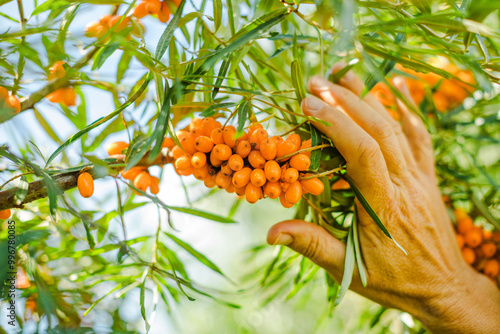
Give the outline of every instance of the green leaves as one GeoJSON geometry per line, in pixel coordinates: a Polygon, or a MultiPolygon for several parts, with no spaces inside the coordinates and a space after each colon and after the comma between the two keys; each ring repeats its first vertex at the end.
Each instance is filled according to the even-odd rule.
{"type": "Polygon", "coordinates": [[[334,305],[335,306],[339,305],[345,295],[351,284],[354,271],[355,267],[355,263],[356,257],[355,258],[354,237],[354,232],[352,226],[347,237],[346,251],[344,263],[344,271],[342,281],[337,296],[335,300],[334,305]]]}
{"type": "Polygon", "coordinates": [[[174,16],[164,31],[158,42],[155,54],[155,59],[160,60],[163,56],[168,47],[169,43],[173,36],[174,32],[178,25],[182,12],[184,5],[186,0],[182,0],[174,16]]]}
{"type": "Polygon", "coordinates": [[[291,67],[291,75],[293,87],[294,87],[297,98],[299,105],[305,97],[306,96],[301,69],[300,63],[297,59],[292,62],[291,67]]]}
{"type": "Polygon", "coordinates": [[[250,102],[248,100],[244,99],[240,103],[238,107],[238,124],[237,131],[239,132],[243,131],[245,124],[246,121],[248,117],[248,114],[250,102]]]}
{"type": "MultiPolygon", "coordinates": [[[[322,144],[322,141],[321,132],[315,128],[312,124],[309,124],[310,131],[311,135],[311,147],[314,147],[322,144]]],[[[321,156],[321,150],[318,149],[316,150],[311,151],[311,161],[310,170],[316,171],[319,167],[319,164],[321,156]]]]}
{"type": "Polygon", "coordinates": [[[207,219],[212,221],[217,222],[228,224],[237,223],[234,220],[217,215],[191,208],[187,208],[171,206],[168,206],[168,209],[196,216],[207,219]]]}

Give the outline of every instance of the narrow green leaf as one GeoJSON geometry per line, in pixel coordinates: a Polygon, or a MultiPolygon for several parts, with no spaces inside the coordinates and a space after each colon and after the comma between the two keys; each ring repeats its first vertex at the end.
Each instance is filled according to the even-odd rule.
{"type": "Polygon", "coordinates": [[[197,209],[189,208],[177,207],[169,206],[167,207],[171,210],[180,212],[196,216],[210,220],[217,222],[224,223],[236,223],[236,221],[217,215],[198,210],[197,209]]]}
{"type": "Polygon", "coordinates": [[[302,73],[299,61],[297,59],[293,61],[292,60],[291,69],[291,74],[292,84],[295,90],[295,94],[296,94],[299,105],[305,97],[306,95],[304,86],[303,81],[302,73]]]}
{"type": "Polygon", "coordinates": [[[237,131],[239,132],[243,131],[245,124],[246,121],[248,117],[249,106],[250,104],[248,100],[244,99],[245,100],[242,100],[238,108],[238,124],[237,131]]]}
{"type": "Polygon", "coordinates": [[[353,239],[354,237],[353,232],[354,234],[352,227],[348,234],[346,247],[346,251],[344,263],[344,272],[342,280],[338,294],[336,299],[334,303],[334,307],[335,306],[339,305],[345,295],[351,284],[354,272],[355,266],[355,252],[353,239]]]}
{"type": "Polygon", "coordinates": [[[118,49],[119,45],[119,43],[110,43],[103,48],[99,50],[95,57],[96,57],[95,61],[92,67],[92,71],[93,70],[99,69],[110,56],[118,49]]]}
{"type": "Polygon", "coordinates": [[[132,57],[131,53],[125,51],[122,55],[118,64],[117,71],[117,75],[116,77],[117,83],[120,83],[124,76],[126,71],[129,67],[130,62],[132,58],[132,57]]]}
{"type": "Polygon", "coordinates": [[[186,0],[183,0],[179,5],[175,14],[173,18],[168,25],[161,36],[156,48],[155,57],[158,61],[162,58],[173,36],[174,32],[178,25],[182,12],[186,0]]]}
{"type": "Polygon", "coordinates": [[[222,63],[220,68],[219,71],[212,94],[212,99],[214,99],[221,87],[220,87],[226,75],[231,63],[231,53],[229,53],[222,63]]]}
{"type": "Polygon", "coordinates": [[[328,80],[332,82],[333,83],[337,84],[359,61],[359,59],[355,58],[353,60],[349,61],[349,63],[344,68],[337,72],[329,75],[328,80]]]}
{"type": "Polygon", "coordinates": [[[155,139],[155,144],[152,149],[150,156],[150,161],[154,160],[160,152],[162,147],[163,139],[167,133],[170,121],[171,101],[171,97],[173,92],[175,92],[176,88],[180,86],[180,83],[176,80],[171,89],[166,81],[165,85],[164,100],[157,120],[155,129],[151,137],[151,142],[155,139]]]}
{"type": "Polygon", "coordinates": [[[214,25],[215,29],[214,32],[217,32],[220,27],[221,23],[222,13],[222,1],[220,0],[213,0],[213,4],[214,20],[214,25]]]}
{"type": "Polygon", "coordinates": [[[36,117],[37,121],[51,139],[53,139],[56,143],[60,143],[61,141],[57,135],[54,131],[51,125],[50,125],[36,108],[33,108],[35,117],[36,117]]]}
{"type": "Polygon", "coordinates": [[[16,187],[16,192],[14,196],[14,201],[16,205],[20,205],[23,201],[27,193],[29,185],[25,176],[23,174],[18,180],[18,184],[16,187]]]}
{"type": "Polygon", "coordinates": [[[231,35],[234,36],[236,31],[235,27],[234,16],[234,11],[233,7],[232,0],[227,0],[228,14],[229,24],[231,35]]]}
{"type": "MultiPolygon", "coordinates": [[[[312,124],[310,124],[311,142],[311,147],[314,147],[322,144],[322,141],[321,132],[315,128],[312,124]]],[[[311,162],[310,169],[314,171],[318,169],[319,167],[319,163],[321,155],[321,150],[318,149],[316,150],[311,151],[311,162]]]]}
{"type": "Polygon", "coordinates": [[[216,110],[229,108],[232,107],[236,106],[239,104],[232,102],[226,102],[228,103],[223,103],[215,104],[209,107],[203,111],[200,115],[202,117],[209,117],[215,114],[216,112],[216,110]]]}
{"type": "MultiPolygon", "coordinates": [[[[141,284],[140,287],[140,304],[141,314],[144,321],[145,323],[146,329],[149,333],[150,327],[150,325],[147,319],[147,316],[145,308],[145,294],[146,286],[145,288],[146,280],[147,279],[144,279],[141,284]]],[[[145,269],[148,271],[149,269],[150,268],[145,269]]]]}
{"type": "Polygon", "coordinates": [[[114,292],[118,290],[124,286],[125,284],[125,282],[121,282],[123,283],[119,283],[118,285],[103,296],[90,305],[90,307],[83,313],[83,317],[84,317],[89,314],[96,305],[109,295],[114,292]]]}
{"type": "Polygon", "coordinates": [[[363,286],[366,287],[367,283],[367,275],[365,266],[363,262],[359,238],[359,230],[358,217],[356,208],[354,208],[351,229],[353,232],[353,239],[354,247],[356,262],[358,269],[361,281],[363,286]]]}

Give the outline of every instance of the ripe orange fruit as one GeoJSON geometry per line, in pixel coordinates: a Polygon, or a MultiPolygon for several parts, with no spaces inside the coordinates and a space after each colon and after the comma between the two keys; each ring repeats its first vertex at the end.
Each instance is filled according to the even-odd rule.
{"type": "Polygon", "coordinates": [[[46,97],[50,102],[55,103],[60,103],[63,99],[63,90],[61,89],[59,89],[47,95],[46,96],[46,97]]]}
{"type": "Polygon", "coordinates": [[[245,187],[250,181],[250,179],[252,171],[253,170],[248,167],[246,167],[238,171],[233,174],[232,181],[235,187],[245,187]]]}
{"type": "Polygon", "coordinates": [[[474,228],[474,229],[469,230],[464,236],[465,244],[472,248],[474,248],[480,245],[482,241],[482,231],[479,229],[474,228]]]}
{"type": "MultiPolygon", "coordinates": [[[[297,151],[297,149],[301,146],[298,146],[295,142],[287,140],[285,140],[277,146],[277,152],[276,156],[279,160],[283,156],[291,154],[297,151]]],[[[284,160],[287,160],[291,158],[288,158],[284,160]]]]}
{"type": "Polygon", "coordinates": [[[239,196],[244,196],[245,194],[246,186],[244,187],[238,187],[234,186],[234,193],[239,196]]]}
{"type": "Polygon", "coordinates": [[[157,194],[159,193],[159,178],[152,176],[151,175],[151,180],[150,189],[151,193],[156,195],[157,194]]]}
{"type": "Polygon", "coordinates": [[[459,219],[461,220],[457,220],[457,228],[458,232],[465,235],[468,232],[473,229],[474,226],[473,221],[470,217],[467,217],[463,218],[459,219]]]}
{"type": "Polygon", "coordinates": [[[277,147],[276,143],[273,139],[269,138],[260,142],[260,151],[263,157],[267,160],[272,160],[276,157],[277,151],[277,147]]]}
{"type": "Polygon", "coordinates": [[[250,153],[252,149],[251,148],[250,142],[246,140],[241,140],[243,141],[238,142],[236,149],[236,154],[240,155],[242,158],[246,158],[250,153]]]}
{"type": "Polygon", "coordinates": [[[481,249],[483,253],[486,258],[490,258],[494,256],[497,250],[496,244],[489,242],[481,245],[481,249]]]}
{"type": "Polygon", "coordinates": [[[202,123],[203,119],[197,118],[196,117],[192,119],[190,123],[189,128],[190,131],[194,129],[192,128],[200,128],[202,127],[202,123]]]}
{"type": "Polygon", "coordinates": [[[265,176],[269,181],[274,182],[278,182],[281,177],[281,168],[277,162],[273,160],[272,160],[265,162],[264,172],[265,170],[265,176]]]}
{"type": "Polygon", "coordinates": [[[179,143],[182,139],[191,135],[190,132],[183,130],[179,130],[181,131],[177,131],[176,134],[177,138],[179,141],[179,143]]]}
{"type": "Polygon", "coordinates": [[[145,192],[150,185],[151,183],[151,178],[150,174],[146,171],[142,171],[144,172],[139,173],[135,179],[134,178],[133,184],[136,188],[144,192],[145,192]]]}
{"type": "Polygon", "coordinates": [[[193,171],[193,175],[196,179],[200,180],[204,180],[208,175],[209,167],[208,169],[208,164],[204,164],[201,168],[194,168],[193,171]]]}
{"type": "Polygon", "coordinates": [[[236,130],[234,126],[229,125],[225,127],[223,131],[223,135],[224,143],[231,148],[234,148],[236,145],[236,137],[235,139],[236,130]]]}
{"type": "Polygon", "coordinates": [[[500,269],[500,265],[498,261],[494,259],[491,259],[486,262],[486,263],[483,270],[485,275],[486,275],[493,278],[499,274],[500,269]]]}
{"type": "Polygon", "coordinates": [[[65,105],[66,106],[72,106],[76,105],[76,94],[73,88],[71,87],[67,87],[59,89],[62,91],[62,98],[60,102],[60,103],[65,105]]]}
{"type": "Polygon", "coordinates": [[[160,11],[162,6],[162,2],[159,0],[147,0],[146,5],[146,10],[147,10],[149,14],[156,14],[160,11]]]}
{"type": "Polygon", "coordinates": [[[334,190],[339,190],[350,189],[350,186],[348,182],[343,179],[340,179],[333,184],[331,189],[334,190]]]}
{"type": "Polygon", "coordinates": [[[175,143],[172,138],[164,138],[163,142],[162,143],[162,148],[168,148],[170,151],[175,145],[175,143]]]}
{"type": "Polygon", "coordinates": [[[212,188],[216,186],[216,181],[215,183],[216,175],[212,175],[208,174],[208,176],[204,179],[204,183],[207,188],[212,188]]]}
{"type": "Polygon", "coordinates": [[[252,204],[256,203],[261,197],[262,195],[262,191],[261,187],[256,186],[252,183],[248,183],[245,189],[245,197],[247,201],[248,202],[252,204]]]}
{"type": "Polygon", "coordinates": [[[191,162],[192,166],[199,169],[205,165],[207,160],[206,155],[205,153],[201,152],[195,152],[191,158],[191,162]]]}
{"type": "Polygon", "coordinates": [[[235,188],[233,184],[232,183],[231,181],[228,186],[225,188],[226,192],[230,193],[234,193],[235,192],[235,188]]]}
{"type": "Polygon", "coordinates": [[[305,171],[305,170],[309,169],[311,162],[310,158],[305,154],[301,153],[293,156],[290,161],[290,166],[298,170],[299,171],[305,171]]]}
{"type": "Polygon", "coordinates": [[[92,176],[89,173],[86,172],[82,173],[78,176],[77,185],[79,192],[82,197],[87,198],[91,197],[94,191],[94,184],[92,176]]]}
{"type": "Polygon", "coordinates": [[[273,136],[269,139],[271,139],[276,143],[276,147],[277,146],[283,142],[284,141],[282,137],[280,136],[273,136]]]}
{"type": "Polygon", "coordinates": [[[248,161],[252,167],[257,168],[263,169],[265,165],[266,161],[265,159],[260,152],[261,151],[252,150],[248,156],[248,161]]]}
{"type": "Polygon", "coordinates": [[[132,180],[136,178],[139,173],[143,172],[147,168],[143,167],[133,167],[126,171],[122,170],[120,173],[123,178],[128,180],[132,180]]]}
{"type": "Polygon", "coordinates": [[[234,171],[238,171],[242,169],[244,165],[244,163],[243,159],[240,155],[236,154],[233,154],[228,160],[228,166],[234,171]]]}
{"type": "Polygon", "coordinates": [[[223,161],[217,158],[213,150],[212,150],[210,154],[210,161],[211,165],[215,167],[219,167],[222,163],[223,161]]]}
{"type": "Polygon", "coordinates": [[[202,131],[201,127],[197,127],[199,128],[192,128],[190,131],[190,136],[194,139],[195,139],[200,136],[203,135],[202,132],[202,131]]]}
{"type": "Polygon", "coordinates": [[[462,250],[462,256],[467,264],[471,264],[475,262],[475,257],[476,257],[474,252],[472,249],[465,247],[462,250]]]}
{"type": "Polygon", "coordinates": [[[460,249],[462,249],[464,246],[465,242],[464,238],[461,234],[457,234],[455,235],[457,242],[457,243],[460,249]]]}
{"type": "Polygon", "coordinates": [[[203,119],[201,124],[202,132],[204,136],[210,137],[213,130],[213,129],[222,127],[222,125],[218,122],[216,121],[212,118],[206,118],[204,119],[203,119]]]}
{"type": "Polygon", "coordinates": [[[63,65],[64,65],[65,62],[63,61],[58,61],[54,63],[54,64],[49,70],[50,72],[48,78],[50,80],[63,77],[66,73],[66,71],[63,65]]]}
{"type": "Polygon", "coordinates": [[[207,136],[203,135],[196,138],[195,142],[195,146],[198,151],[206,153],[210,152],[213,149],[214,145],[214,144],[211,139],[207,136]]]}
{"type": "MultiPolygon", "coordinates": [[[[309,140],[303,141],[302,144],[299,149],[302,150],[302,149],[306,149],[311,147],[312,140],[310,138],[309,140]]],[[[311,155],[311,151],[307,151],[309,152],[304,152],[304,154],[306,154],[309,158],[311,155]]]]}
{"type": "Polygon", "coordinates": [[[170,14],[170,10],[165,2],[163,2],[161,6],[161,10],[157,13],[158,15],[158,19],[163,23],[167,22],[169,19],[171,12],[170,14]]]}
{"type": "Polygon", "coordinates": [[[0,219],[4,219],[2,220],[9,219],[11,216],[11,210],[9,209],[4,209],[6,210],[1,210],[0,213],[0,219]]]}
{"type": "Polygon", "coordinates": [[[465,218],[467,218],[469,217],[466,211],[462,208],[455,208],[453,212],[456,220],[457,222],[465,218]]]}
{"type": "Polygon", "coordinates": [[[214,129],[213,129],[210,137],[213,142],[215,145],[220,144],[224,144],[223,131],[221,128],[216,128],[214,129]]]}
{"type": "Polygon", "coordinates": [[[9,95],[8,90],[5,88],[1,86],[0,87],[0,100],[6,100],[9,95]]]}
{"type": "Polygon", "coordinates": [[[483,229],[483,240],[488,240],[492,239],[492,233],[493,235],[492,231],[486,230],[483,229]]]}
{"type": "Polygon", "coordinates": [[[299,135],[297,134],[290,134],[287,138],[287,139],[285,140],[290,141],[296,144],[297,149],[299,149],[301,145],[301,139],[299,135]]]}
{"type": "Polygon", "coordinates": [[[250,137],[254,131],[256,131],[258,129],[263,129],[263,126],[259,123],[253,123],[248,129],[248,136],[250,137]]]}
{"type": "Polygon", "coordinates": [[[234,172],[228,165],[228,162],[223,162],[221,166],[221,168],[220,172],[227,176],[232,176],[234,172]]]}
{"type": "Polygon", "coordinates": [[[13,95],[9,96],[8,96],[6,100],[5,100],[8,107],[14,110],[14,113],[19,113],[21,109],[21,105],[19,99],[15,96],[11,96],[13,95]]]}
{"type": "Polygon", "coordinates": [[[173,159],[177,159],[183,156],[187,156],[186,155],[182,149],[178,146],[175,146],[171,149],[172,155],[175,158],[173,159]]]}
{"type": "Polygon", "coordinates": [[[121,141],[117,141],[110,144],[106,147],[106,150],[109,156],[113,155],[122,154],[122,151],[128,148],[129,144],[125,142],[121,141]]]}
{"type": "Polygon", "coordinates": [[[262,187],[266,182],[266,177],[265,172],[261,169],[254,169],[251,173],[251,175],[250,180],[252,184],[258,187],[262,187]]]}
{"type": "Polygon", "coordinates": [[[297,169],[293,168],[287,168],[283,174],[283,180],[289,183],[293,183],[293,182],[297,181],[297,180],[299,176],[297,169]]]}
{"type": "Polygon", "coordinates": [[[257,130],[253,131],[249,138],[250,143],[253,145],[254,149],[260,150],[260,145],[262,141],[268,139],[269,136],[268,135],[267,131],[263,129],[255,129],[257,130]]]}
{"type": "Polygon", "coordinates": [[[294,204],[291,203],[287,201],[286,196],[284,192],[281,192],[280,196],[279,194],[279,199],[282,206],[286,208],[291,208],[294,204]]]}
{"type": "Polygon", "coordinates": [[[314,179],[302,180],[300,181],[302,188],[303,188],[307,191],[313,195],[318,195],[322,193],[324,189],[324,185],[322,181],[317,178],[312,178],[314,179]]]}
{"type": "Polygon", "coordinates": [[[132,15],[140,19],[148,15],[148,12],[146,8],[147,4],[144,0],[143,2],[140,3],[135,7],[132,15]]]}
{"type": "Polygon", "coordinates": [[[215,179],[216,184],[219,189],[223,189],[227,188],[231,181],[231,177],[226,175],[222,172],[218,172],[215,179]]]}
{"type": "Polygon", "coordinates": [[[277,182],[267,182],[264,186],[264,192],[269,198],[274,199],[279,197],[281,193],[281,188],[279,183],[277,182]]]}
{"type": "Polygon", "coordinates": [[[191,164],[191,160],[190,158],[186,156],[183,156],[175,160],[175,167],[180,171],[186,171],[192,167],[194,166],[191,164]]]}
{"type": "Polygon", "coordinates": [[[217,144],[219,145],[215,145],[213,149],[213,153],[216,158],[222,161],[226,161],[230,158],[232,154],[232,150],[231,149],[228,145],[224,144],[217,144]]]}
{"type": "Polygon", "coordinates": [[[176,169],[176,172],[179,174],[177,175],[187,176],[192,175],[192,174],[194,170],[193,166],[192,168],[191,166],[190,168],[184,171],[179,171],[181,170],[176,169]]]}
{"type": "Polygon", "coordinates": [[[190,135],[185,137],[180,140],[180,143],[185,152],[189,155],[192,155],[197,152],[197,148],[195,145],[195,141],[190,135]]]}
{"type": "Polygon", "coordinates": [[[288,186],[288,188],[285,193],[285,198],[289,203],[293,204],[298,203],[302,195],[302,187],[299,181],[295,181],[288,186]]]}

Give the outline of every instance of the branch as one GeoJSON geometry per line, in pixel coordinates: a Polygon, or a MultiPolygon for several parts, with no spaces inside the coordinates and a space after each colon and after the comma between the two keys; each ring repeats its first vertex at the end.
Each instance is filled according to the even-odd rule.
{"type": "MultiPolygon", "coordinates": [[[[0,191],[0,211],[11,208],[24,208],[24,205],[31,202],[48,196],[47,187],[43,179],[40,179],[29,183],[27,193],[22,203],[16,204],[15,198],[18,188],[16,187],[4,191],[0,191]]],[[[113,173],[103,174],[96,174],[92,166],[83,166],[80,170],[62,173],[52,176],[55,185],[61,193],[77,187],[77,182],[79,174],[85,169],[85,171],[91,174],[94,179],[98,179],[112,174],[113,173]]],[[[147,167],[155,165],[162,165],[173,162],[173,159],[167,155],[159,155],[158,158],[151,162],[148,161],[149,157],[147,154],[136,166],[140,166],[147,167]]],[[[121,165],[125,164],[125,155],[117,155],[112,157],[118,159],[114,162],[109,164],[109,167],[117,172],[124,168],[121,165]]]]}

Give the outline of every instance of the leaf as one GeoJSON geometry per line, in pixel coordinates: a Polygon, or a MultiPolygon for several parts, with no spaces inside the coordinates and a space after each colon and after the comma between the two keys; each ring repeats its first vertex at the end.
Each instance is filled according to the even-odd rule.
{"type": "Polygon", "coordinates": [[[125,282],[121,282],[123,283],[120,283],[114,288],[100,298],[90,305],[90,307],[83,313],[83,317],[84,317],[90,313],[95,306],[105,298],[112,293],[123,287],[125,284],[125,282]]]}
{"type": "Polygon", "coordinates": [[[355,267],[355,252],[353,239],[354,237],[353,232],[354,234],[352,227],[348,234],[346,247],[346,251],[344,263],[344,272],[341,284],[334,305],[335,306],[339,305],[345,295],[351,284],[354,271],[355,267]]]}
{"type": "Polygon", "coordinates": [[[213,221],[223,223],[227,223],[229,224],[236,223],[236,221],[217,215],[198,210],[197,209],[187,208],[180,207],[168,206],[168,209],[196,216],[207,219],[213,221]]]}
{"type": "Polygon", "coordinates": [[[302,101],[305,97],[305,89],[303,83],[303,79],[299,61],[298,60],[294,60],[291,65],[291,74],[292,84],[295,90],[295,94],[296,94],[299,105],[300,105],[302,101]]]}
{"type": "MultiPolygon", "coordinates": [[[[311,142],[311,147],[314,147],[322,144],[322,139],[321,132],[315,128],[312,124],[310,124],[311,142]]],[[[318,169],[319,167],[319,163],[321,155],[321,150],[317,149],[312,151],[311,150],[311,154],[310,158],[311,162],[310,169],[314,171],[318,169]]]]}
{"type": "Polygon", "coordinates": [[[471,196],[470,197],[474,205],[485,219],[493,225],[496,229],[500,230],[500,223],[491,213],[487,207],[475,194],[471,194],[471,196]]]}
{"type": "Polygon", "coordinates": [[[146,286],[145,288],[147,272],[148,273],[149,272],[149,268],[145,268],[143,277],[142,282],[140,285],[140,304],[141,314],[145,323],[147,332],[149,332],[150,328],[150,324],[148,322],[145,307],[145,294],[146,286]]]}
{"type": "Polygon", "coordinates": [[[222,15],[222,1],[220,0],[213,0],[213,4],[214,20],[214,29],[215,27],[214,34],[220,28],[222,15]]]}
{"type": "Polygon", "coordinates": [[[382,231],[386,236],[393,240],[394,243],[407,255],[406,251],[403,249],[391,235],[382,222],[378,216],[368,202],[354,183],[354,181],[350,178],[348,174],[345,174],[341,176],[348,182],[356,197],[360,203],[372,219],[382,231]]]}
{"type": "Polygon", "coordinates": [[[355,58],[354,58],[343,68],[339,71],[335,73],[330,74],[328,78],[328,80],[335,84],[339,83],[342,78],[359,62],[359,59],[355,58]]]}
{"type": "Polygon", "coordinates": [[[250,104],[248,100],[244,99],[245,100],[242,100],[238,108],[238,124],[237,131],[239,132],[243,131],[245,123],[248,117],[248,113],[249,107],[250,104]]]}
{"type": "Polygon", "coordinates": [[[150,143],[155,139],[155,144],[151,152],[150,157],[150,161],[153,161],[157,157],[160,152],[162,147],[163,139],[167,132],[170,122],[170,117],[171,105],[170,107],[172,93],[175,92],[176,88],[180,86],[179,80],[178,82],[177,79],[171,89],[166,82],[165,87],[165,96],[156,124],[154,131],[150,138],[150,143]]]}
{"type": "Polygon", "coordinates": [[[125,74],[126,71],[129,67],[130,62],[132,58],[132,55],[128,52],[124,51],[122,55],[118,64],[116,77],[117,83],[120,83],[125,74]]]}
{"type": "Polygon", "coordinates": [[[57,135],[52,128],[52,126],[48,123],[40,112],[35,108],[33,108],[35,117],[40,125],[45,131],[49,137],[55,141],[56,143],[60,143],[61,141],[57,135]]]}
{"type": "Polygon", "coordinates": [[[94,64],[93,63],[92,70],[94,70],[99,69],[110,56],[118,49],[119,45],[119,43],[114,42],[116,43],[111,43],[107,45],[103,48],[99,50],[95,57],[96,57],[94,64]]]}
{"type": "Polygon", "coordinates": [[[228,15],[230,31],[232,36],[234,36],[236,31],[235,29],[234,16],[234,12],[233,7],[232,0],[227,0],[228,15]]]}
{"type": "Polygon", "coordinates": [[[361,281],[363,286],[366,287],[367,283],[367,278],[366,269],[364,265],[361,250],[359,238],[359,230],[358,232],[359,226],[358,217],[356,208],[354,208],[351,229],[353,232],[353,239],[354,247],[356,262],[361,281]]]}
{"type": "Polygon", "coordinates": [[[202,117],[209,117],[215,114],[217,112],[215,111],[221,109],[225,109],[236,106],[239,104],[232,102],[228,102],[226,103],[221,103],[212,105],[203,111],[200,115],[202,117]]]}
{"type": "Polygon", "coordinates": [[[220,89],[220,87],[226,75],[231,63],[231,53],[229,53],[222,63],[220,68],[219,71],[218,75],[212,94],[212,99],[214,99],[220,89]]]}
{"type": "Polygon", "coordinates": [[[173,18],[165,29],[158,43],[155,54],[155,59],[160,60],[163,56],[168,47],[169,43],[173,36],[174,32],[178,25],[182,12],[186,0],[182,0],[178,7],[176,12],[173,18]]]}
{"type": "Polygon", "coordinates": [[[27,193],[29,185],[25,176],[24,175],[19,178],[18,184],[16,187],[16,192],[14,196],[14,203],[17,205],[21,205],[27,193]]]}

